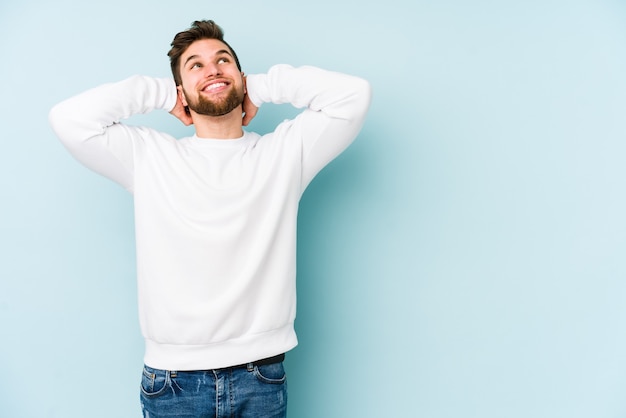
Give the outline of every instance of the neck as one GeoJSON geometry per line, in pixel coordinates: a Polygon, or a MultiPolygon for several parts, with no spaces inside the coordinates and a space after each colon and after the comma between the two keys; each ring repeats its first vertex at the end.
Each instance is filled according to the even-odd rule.
{"type": "Polygon", "coordinates": [[[192,111],[191,115],[196,132],[197,137],[201,138],[222,139],[226,140],[239,138],[243,135],[242,122],[242,108],[240,106],[227,114],[220,116],[210,116],[198,114],[192,111]]]}

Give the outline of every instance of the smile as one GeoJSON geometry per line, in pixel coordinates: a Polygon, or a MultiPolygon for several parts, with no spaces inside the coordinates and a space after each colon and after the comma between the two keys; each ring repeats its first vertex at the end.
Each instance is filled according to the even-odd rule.
{"type": "Polygon", "coordinates": [[[228,86],[228,83],[224,82],[215,82],[217,83],[212,83],[203,88],[202,91],[208,92],[212,92],[223,88],[228,86]]]}

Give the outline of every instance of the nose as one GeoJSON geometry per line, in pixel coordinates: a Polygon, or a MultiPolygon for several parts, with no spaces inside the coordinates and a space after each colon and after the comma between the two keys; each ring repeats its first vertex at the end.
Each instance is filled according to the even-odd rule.
{"type": "Polygon", "coordinates": [[[209,78],[222,74],[220,66],[215,63],[212,63],[210,64],[205,65],[205,78],[209,78]]]}

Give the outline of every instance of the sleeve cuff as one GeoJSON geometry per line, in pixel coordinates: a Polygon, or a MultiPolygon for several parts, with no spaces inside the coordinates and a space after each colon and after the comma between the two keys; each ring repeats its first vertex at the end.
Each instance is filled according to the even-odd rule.
{"type": "Polygon", "coordinates": [[[247,94],[252,103],[257,107],[260,107],[264,102],[263,97],[265,85],[263,81],[264,74],[251,74],[246,77],[246,88],[247,94]]]}
{"type": "Polygon", "coordinates": [[[162,105],[162,109],[163,109],[169,112],[174,109],[177,102],[177,97],[178,93],[177,91],[177,87],[174,80],[170,78],[159,78],[159,83],[165,93],[162,105]]]}

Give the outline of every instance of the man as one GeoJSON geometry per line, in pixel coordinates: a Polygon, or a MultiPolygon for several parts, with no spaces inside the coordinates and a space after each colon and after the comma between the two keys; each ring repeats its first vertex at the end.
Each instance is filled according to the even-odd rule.
{"type": "Polygon", "coordinates": [[[244,76],[234,50],[224,41],[222,29],[212,21],[195,21],[189,29],[176,35],[169,53],[174,80],[138,76],[92,89],[55,106],[50,113],[51,125],[67,149],[86,166],[122,185],[134,195],[140,325],[145,339],[145,363],[140,394],[144,417],[285,417],[287,394],[283,361],[284,353],[298,344],[293,326],[296,306],[296,223],[299,198],[316,174],[351,143],[361,129],[370,101],[370,84],[359,78],[310,67],[273,66],[267,73],[244,76]],[[193,123],[196,135],[180,139],[148,128],[129,126],[118,122],[132,115],[160,109],[168,111],[188,125],[193,123]],[[263,136],[243,130],[262,103],[288,103],[305,110],[294,119],[282,123],[271,133],[263,136]]]}

